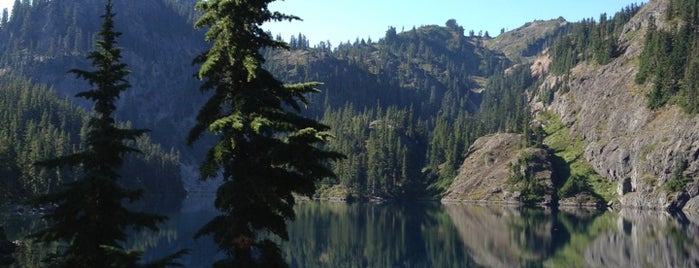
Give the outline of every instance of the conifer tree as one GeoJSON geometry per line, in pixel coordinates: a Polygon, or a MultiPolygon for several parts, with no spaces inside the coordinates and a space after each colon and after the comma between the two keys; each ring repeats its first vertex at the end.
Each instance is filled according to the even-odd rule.
{"type": "MultiPolygon", "coordinates": [[[[157,231],[157,223],[163,221],[165,217],[144,213],[129,211],[122,204],[122,200],[132,202],[140,198],[143,193],[139,190],[128,190],[119,185],[119,171],[125,154],[138,151],[137,149],[127,146],[124,141],[134,140],[148,131],[141,129],[127,129],[118,127],[112,115],[116,108],[115,102],[121,93],[131,86],[125,78],[129,73],[126,64],[120,62],[122,49],[115,46],[119,31],[115,33],[111,0],[107,0],[103,22],[95,49],[88,56],[96,70],[92,71],[78,70],[71,70],[77,77],[86,80],[93,88],[76,95],[94,102],[94,117],[88,122],[87,150],[77,153],[44,161],[38,164],[50,167],[68,166],[81,168],[83,177],[63,185],[59,190],[36,198],[33,203],[38,206],[56,204],[55,210],[45,216],[50,226],[31,235],[37,240],[46,243],[57,242],[66,244],[64,249],[51,255],[48,260],[51,267],[139,267],[140,252],[125,250],[122,245],[127,239],[126,229],[137,229],[147,228],[157,231]]],[[[184,252],[179,252],[150,266],[164,266],[184,252]]]]}
{"type": "Polygon", "coordinates": [[[16,250],[17,246],[13,243],[8,240],[5,233],[3,226],[0,226],[0,267],[8,267],[15,262],[15,260],[12,255],[16,250]]]}
{"type": "Polygon", "coordinates": [[[198,231],[197,237],[210,235],[227,258],[216,263],[216,267],[282,267],[287,266],[276,243],[272,239],[272,235],[288,241],[286,221],[294,219],[294,193],[310,196],[314,193],[316,180],[334,175],[327,165],[342,156],[338,153],[316,148],[329,138],[328,127],[299,114],[307,102],[304,94],[316,92],[317,83],[286,85],[279,81],[263,68],[264,59],[261,53],[262,49],[288,49],[288,45],[282,41],[275,40],[261,28],[262,24],[269,21],[297,20],[297,17],[269,11],[268,6],[271,0],[254,1],[246,0],[208,0],[198,2],[197,7],[203,14],[196,24],[196,28],[208,28],[206,39],[212,43],[212,48],[196,58],[195,63],[202,64],[197,76],[204,81],[200,90],[210,94],[210,98],[201,109],[197,117],[198,121],[189,134],[188,141],[191,145],[207,130],[218,136],[219,140],[209,151],[200,169],[202,179],[216,177],[222,170],[223,182],[218,189],[214,206],[222,212],[198,231]]]}
{"type": "Polygon", "coordinates": [[[9,14],[7,8],[4,8],[2,11],[2,17],[0,19],[0,27],[2,27],[6,26],[9,21],[9,14]]]}

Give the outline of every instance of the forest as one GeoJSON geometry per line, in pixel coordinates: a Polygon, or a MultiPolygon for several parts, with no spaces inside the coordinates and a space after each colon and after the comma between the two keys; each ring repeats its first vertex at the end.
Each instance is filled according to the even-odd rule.
{"type": "MultiPolygon", "coordinates": [[[[398,33],[391,27],[380,41],[358,39],[352,43],[342,43],[332,50],[324,43],[311,47],[303,34],[291,38],[291,51],[267,51],[269,69],[287,81],[323,81],[322,92],[311,98],[318,107],[311,107],[307,114],[317,117],[332,127],[337,137],[327,146],[348,156],[347,160],[335,163],[332,168],[339,178],[322,182],[318,196],[344,195],[353,198],[404,199],[437,197],[449,186],[463,161],[470,145],[478,138],[491,133],[508,132],[525,134],[527,144],[540,143],[542,130],[531,124],[534,119],[529,109],[530,96],[536,95],[541,82],[532,76],[529,65],[512,61],[501,52],[489,49],[487,43],[496,41],[490,36],[464,35],[464,28],[454,20],[449,20],[442,26],[425,26],[398,33]]],[[[520,57],[530,57],[548,49],[552,59],[551,73],[563,75],[580,62],[591,61],[604,65],[622,53],[616,37],[641,6],[631,5],[612,16],[601,14],[599,20],[591,19],[569,24],[549,35],[528,38],[525,49],[518,52],[520,57]]],[[[539,95],[552,97],[553,91],[539,95]]]]}
{"type": "MultiPolygon", "coordinates": [[[[490,49],[487,44],[494,41],[493,37],[469,34],[454,20],[448,20],[444,26],[430,25],[399,32],[391,27],[379,41],[358,39],[351,43],[311,45],[303,34],[288,38],[290,50],[267,49],[262,53],[266,59],[265,67],[281,80],[291,82],[322,81],[321,93],[309,95],[310,107],[303,113],[330,126],[335,137],[326,147],[346,155],[347,159],[333,164],[332,169],[338,177],[322,180],[316,197],[400,199],[435,198],[452,182],[471,143],[477,138],[490,133],[503,132],[534,133],[526,92],[536,91],[538,85],[527,65],[514,62],[499,51],[490,49]]],[[[184,145],[186,122],[196,111],[196,104],[204,99],[196,94],[197,81],[185,73],[195,73],[187,62],[187,55],[205,45],[196,39],[200,32],[187,30],[197,14],[182,7],[195,1],[164,1],[159,8],[142,6],[144,13],[158,12],[159,22],[144,23],[132,31],[152,31],[164,38],[187,37],[178,46],[166,45],[158,52],[147,52],[150,41],[126,31],[122,42],[134,73],[131,83],[144,89],[134,95],[126,95],[118,111],[119,116],[135,125],[152,128],[152,142],[163,144],[147,151],[146,163],[163,163],[150,174],[139,176],[149,178],[161,173],[178,180],[178,162],[193,166],[204,158],[201,150],[184,145]],[[158,66],[167,66],[168,71],[157,71],[158,66]],[[143,104],[146,99],[161,105],[143,104]],[[158,25],[171,25],[167,31],[158,25]]],[[[53,84],[55,88],[46,88],[51,100],[69,107],[70,88],[82,85],[64,77],[57,66],[86,66],[81,56],[91,47],[96,25],[87,17],[75,15],[100,10],[95,4],[79,3],[59,6],[48,1],[18,2],[18,6],[0,28],[0,46],[4,51],[0,57],[7,73],[19,77],[33,77],[31,85],[53,84]],[[44,23],[53,24],[52,34],[41,34],[38,26],[44,23]]],[[[529,38],[520,56],[529,56],[548,47],[553,59],[552,72],[562,75],[578,62],[592,60],[602,64],[617,56],[620,48],[615,39],[624,24],[641,8],[633,4],[612,16],[602,14],[598,20],[590,19],[568,24],[554,34],[529,38]]],[[[35,173],[42,172],[25,166],[38,157],[79,147],[81,123],[66,124],[56,118],[54,134],[62,138],[46,137],[47,142],[58,141],[48,148],[65,148],[33,152],[33,158],[18,161],[6,170],[23,174],[8,182],[28,186],[27,194],[49,189],[57,179],[48,177],[37,185],[35,173]]],[[[23,143],[15,142],[24,132],[9,135],[7,143],[16,146],[23,143]]],[[[183,192],[179,190],[152,190],[160,192],[183,192]]],[[[156,187],[162,183],[143,181],[156,187]]],[[[34,121],[43,122],[39,113],[34,121]]],[[[285,41],[284,37],[276,36],[276,40],[285,41]]],[[[30,120],[22,119],[23,124],[30,124],[30,120]]],[[[36,144],[42,139],[30,138],[36,144]]],[[[123,5],[125,10],[136,6],[123,5]]]]}
{"type": "MultiPolygon", "coordinates": [[[[0,108],[0,119],[3,123],[0,127],[0,177],[0,197],[3,204],[16,203],[34,195],[51,191],[63,182],[69,181],[77,175],[77,170],[65,169],[51,170],[34,165],[38,162],[52,157],[67,155],[83,149],[86,136],[88,112],[76,106],[68,99],[59,97],[55,91],[44,85],[33,83],[25,79],[5,75],[0,77],[0,108]]],[[[124,184],[129,187],[144,188],[153,193],[165,193],[182,197],[185,192],[180,181],[179,160],[179,152],[165,150],[159,145],[152,142],[148,136],[137,139],[134,144],[144,153],[127,159],[123,168],[122,174],[126,180],[124,184]]],[[[123,122],[123,126],[130,127],[130,122],[123,122]]]]}
{"type": "Polygon", "coordinates": [[[636,83],[641,84],[652,82],[652,88],[647,94],[649,109],[658,109],[669,104],[678,104],[687,114],[696,114],[699,110],[698,88],[697,81],[699,73],[699,41],[696,30],[699,25],[699,4],[694,1],[684,1],[674,0],[668,2],[668,10],[666,18],[655,18],[659,21],[666,20],[670,22],[664,29],[653,23],[650,27],[640,59],[640,70],[636,77],[636,83]]]}
{"type": "MultiPolygon", "coordinates": [[[[90,192],[95,199],[103,198],[120,211],[122,200],[137,200],[142,192],[123,189],[142,189],[149,194],[173,194],[182,199],[196,180],[221,179],[208,193],[216,193],[215,208],[222,212],[197,232],[195,237],[210,236],[228,256],[217,264],[258,264],[255,255],[275,266],[283,262],[275,240],[259,235],[263,233],[288,241],[286,221],[295,218],[294,205],[299,194],[318,199],[374,201],[439,200],[455,179],[475,140],[493,133],[518,133],[522,146],[542,149],[553,157],[553,192],[540,186],[527,168],[532,155],[522,155],[510,166],[508,183],[519,188],[521,203],[540,203],[547,193],[567,198],[583,192],[606,204],[615,193],[611,182],[603,182],[590,163],[585,162],[582,139],[556,143],[564,131],[570,137],[571,125],[551,113],[532,114],[532,102],[552,103],[555,93],[572,99],[569,89],[577,65],[586,64],[595,68],[614,62],[627,52],[628,44],[621,42],[628,24],[643,6],[629,5],[613,15],[604,14],[577,22],[551,20],[554,30],[518,40],[522,43],[498,50],[505,38],[468,32],[452,18],[441,25],[427,25],[400,32],[391,26],[380,40],[362,39],[333,45],[325,41],[313,46],[302,32],[288,38],[263,31],[258,25],[269,20],[295,20],[293,16],[268,11],[267,2],[239,1],[234,4],[216,1],[164,0],[113,3],[125,15],[110,22],[110,0],[102,29],[96,21],[103,7],[87,0],[69,2],[16,0],[11,15],[5,10],[0,21],[0,204],[16,204],[30,200],[59,208],[49,216],[59,222],[68,215],[86,215],[106,209],[79,205],[86,211],[69,209],[73,190],[92,186],[77,177],[102,179],[96,163],[84,155],[104,155],[102,134],[119,150],[113,162],[119,172],[100,182],[114,188],[110,195],[90,192]],[[107,84],[99,59],[116,61],[121,77],[107,84]],[[562,80],[552,88],[543,87],[542,72],[549,72],[562,80]],[[539,58],[550,58],[550,69],[537,73],[531,65],[539,58]],[[107,98],[99,90],[78,92],[89,84],[114,87],[107,98]],[[234,11],[255,14],[234,19],[224,15],[234,11]],[[53,159],[61,165],[45,165],[46,159],[53,159]],[[112,33],[111,23],[125,34],[112,33]],[[573,158],[561,154],[574,149],[573,158]],[[80,70],[98,66],[94,73],[80,70]],[[70,70],[85,82],[65,73],[70,70]],[[187,9],[197,2],[197,11],[187,9]]],[[[634,84],[643,91],[649,111],[659,111],[676,104],[688,116],[699,112],[697,94],[699,5],[694,1],[670,0],[665,18],[653,18],[645,36],[634,84]]],[[[132,263],[140,253],[126,252],[118,244],[128,226],[153,229],[163,216],[130,213],[128,218],[113,228],[114,237],[109,238],[121,260],[132,263]]],[[[683,176],[688,164],[682,158],[672,172],[673,180],[663,186],[669,193],[679,192],[690,180],[683,176]]],[[[58,224],[38,234],[46,243],[72,239],[58,224]]],[[[99,263],[98,258],[80,260],[80,249],[68,248],[68,257],[52,256],[59,260],[99,263]]],[[[165,258],[166,262],[186,252],[181,251],[165,258]]],[[[106,257],[110,250],[98,249],[106,257]]]]}

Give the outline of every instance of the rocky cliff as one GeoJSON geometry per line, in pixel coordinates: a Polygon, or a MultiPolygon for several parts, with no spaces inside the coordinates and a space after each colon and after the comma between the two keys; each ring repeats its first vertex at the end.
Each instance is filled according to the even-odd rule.
{"type": "MultiPolygon", "coordinates": [[[[532,111],[544,127],[555,123],[550,120],[555,119],[564,133],[559,137],[546,139],[544,144],[555,152],[563,151],[558,143],[579,144],[579,152],[570,156],[560,155],[569,165],[572,160],[580,165],[588,167],[595,178],[600,177],[598,185],[589,186],[591,194],[600,197],[612,206],[672,210],[697,210],[699,206],[699,184],[697,180],[699,172],[699,116],[688,115],[676,106],[669,106],[656,110],[648,110],[646,95],[652,84],[638,85],[633,81],[639,69],[638,58],[643,50],[645,36],[652,21],[660,28],[671,28],[670,23],[663,20],[667,5],[667,0],[650,1],[625,26],[618,40],[620,55],[604,65],[584,60],[565,75],[537,72],[538,88],[527,93],[532,111]],[[542,95],[553,91],[553,98],[548,101],[542,95]]],[[[503,182],[508,176],[504,163],[511,162],[520,149],[509,144],[514,135],[495,135],[477,141],[471,148],[458,176],[445,196],[445,200],[495,200],[509,202],[515,200],[503,182]]],[[[535,63],[550,60],[545,49],[535,63]]],[[[559,187],[576,174],[574,170],[561,180],[559,187]]],[[[583,202],[573,198],[565,200],[566,205],[583,202]]]]}
{"type": "Polygon", "coordinates": [[[550,74],[542,84],[539,92],[556,89],[553,100],[550,104],[532,102],[535,112],[549,111],[559,116],[564,124],[570,127],[570,139],[581,138],[583,143],[583,157],[597,173],[615,185],[617,190],[616,205],[627,207],[652,208],[671,210],[683,208],[688,200],[695,199],[699,191],[696,180],[699,167],[699,117],[686,115],[679,108],[672,106],[655,111],[647,109],[645,93],[649,90],[649,85],[638,85],[633,82],[638,70],[638,58],[641,52],[649,20],[663,15],[667,1],[650,1],[626,26],[624,32],[619,38],[623,54],[605,66],[586,63],[580,64],[572,70],[568,79],[550,74]],[[692,179],[678,191],[668,190],[666,185],[678,176],[692,179]]]}

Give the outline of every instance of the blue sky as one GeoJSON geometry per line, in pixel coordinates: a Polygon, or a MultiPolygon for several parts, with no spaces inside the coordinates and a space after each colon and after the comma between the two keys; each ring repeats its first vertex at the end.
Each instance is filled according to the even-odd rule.
{"type": "MultiPolygon", "coordinates": [[[[442,26],[449,19],[453,18],[468,31],[473,29],[476,33],[480,30],[487,31],[493,36],[497,35],[501,28],[511,30],[536,19],[554,19],[562,16],[570,21],[578,21],[583,18],[593,17],[597,19],[601,13],[611,14],[632,3],[640,3],[641,0],[546,0],[449,0],[286,0],[273,2],[270,9],[300,16],[304,21],[274,23],[264,26],[275,34],[281,34],[287,41],[289,36],[304,33],[309,39],[312,45],[328,40],[334,45],[359,38],[371,37],[374,41],[382,38],[389,26],[395,27],[400,33],[401,29],[409,30],[414,26],[437,24],[442,26]]],[[[15,0],[0,0],[0,8],[10,7],[15,0]]]]}
{"type": "Polygon", "coordinates": [[[473,30],[477,33],[481,30],[489,32],[491,36],[497,35],[502,28],[510,30],[537,19],[549,20],[562,16],[570,22],[592,17],[598,19],[601,13],[611,14],[632,3],[641,3],[641,0],[513,0],[350,0],[287,0],[274,2],[269,9],[301,17],[303,21],[273,23],[265,27],[275,34],[281,34],[287,41],[289,36],[304,33],[313,45],[321,41],[329,40],[334,47],[341,42],[353,41],[357,38],[371,38],[375,41],[383,37],[389,26],[395,27],[400,32],[403,28],[409,31],[413,26],[432,25],[430,24],[444,25],[447,20],[452,18],[467,31],[473,30]]]}

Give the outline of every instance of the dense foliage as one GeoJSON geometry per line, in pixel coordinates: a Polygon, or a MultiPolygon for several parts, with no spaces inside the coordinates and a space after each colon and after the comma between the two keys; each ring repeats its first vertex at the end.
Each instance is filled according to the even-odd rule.
{"type": "Polygon", "coordinates": [[[555,74],[566,74],[575,66],[579,63],[585,61],[606,64],[623,52],[624,48],[618,43],[619,37],[627,22],[640,10],[641,6],[633,4],[624,8],[611,17],[605,13],[601,14],[598,21],[591,18],[572,24],[568,31],[564,32],[548,41],[551,53],[553,59],[551,67],[551,71],[555,74]]]}
{"type": "MultiPolygon", "coordinates": [[[[34,162],[52,156],[66,155],[85,148],[88,114],[71,102],[92,106],[87,102],[61,98],[76,94],[76,89],[88,85],[65,74],[69,68],[85,68],[89,65],[84,56],[92,45],[99,25],[98,18],[103,6],[101,2],[63,1],[16,1],[12,14],[0,21],[0,119],[3,123],[0,127],[0,179],[0,203],[16,203],[27,197],[46,192],[75,176],[75,170],[63,169],[56,172],[33,166],[34,162]],[[21,77],[32,77],[31,81],[21,77]],[[50,84],[50,88],[41,84],[50,84]]],[[[147,135],[138,138],[130,144],[140,149],[144,154],[126,156],[122,172],[124,187],[144,188],[150,193],[166,193],[180,196],[184,194],[179,171],[181,154],[173,149],[165,150],[147,135]]],[[[162,73],[171,75],[166,82],[149,80],[145,84],[143,77],[158,77],[152,73],[155,69],[137,64],[135,75],[140,93],[134,95],[153,102],[153,106],[146,106],[127,101],[121,102],[119,119],[131,119],[134,125],[154,124],[152,120],[145,118],[139,110],[151,107],[184,106],[157,104],[159,99],[142,95],[149,89],[143,85],[150,84],[168,87],[172,85],[187,86],[173,70],[162,73]]],[[[156,5],[162,14],[163,25],[173,26],[171,35],[190,36],[194,33],[186,23],[179,22],[169,9],[156,5]]],[[[174,147],[175,140],[182,145],[183,135],[175,137],[171,125],[161,121],[151,137],[169,148],[174,147]]],[[[178,64],[158,59],[158,55],[145,51],[137,55],[150,55],[149,62],[180,69],[179,73],[190,73],[189,59],[178,64]]],[[[133,33],[124,34],[124,42],[131,47],[152,46],[136,40],[133,33]]],[[[173,5],[191,0],[171,0],[169,5],[173,5]]],[[[130,59],[135,58],[130,50],[126,50],[125,56],[130,59]]],[[[115,2],[125,10],[134,8],[115,2]]],[[[121,127],[131,127],[131,123],[119,123],[121,127]]],[[[146,12],[139,0],[137,9],[146,12]]],[[[150,23],[149,30],[154,30],[158,25],[150,23]]],[[[121,99],[134,100],[129,95],[121,99]]]]}
{"type": "Polygon", "coordinates": [[[340,153],[317,148],[332,137],[327,126],[300,114],[304,106],[308,105],[306,95],[317,92],[315,83],[285,85],[261,66],[265,60],[260,51],[265,48],[276,49],[287,47],[286,43],[274,40],[260,28],[263,23],[299,19],[294,16],[269,11],[267,6],[271,1],[244,1],[209,0],[198,2],[197,8],[204,13],[194,26],[207,29],[206,39],[212,43],[212,47],[194,60],[201,66],[197,76],[204,81],[200,88],[209,98],[197,115],[197,121],[188,138],[190,145],[207,131],[217,136],[218,140],[210,149],[200,169],[201,179],[223,176],[223,182],[218,188],[214,205],[222,214],[215,217],[197,232],[197,236],[210,236],[227,258],[215,262],[214,267],[287,267],[279,248],[271,236],[289,240],[285,222],[294,219],[295,194],[310,196],[314,193],[317,180],[334,176],[327,164],[343,157],[340,153]]]}
{"type": "MultiPolygon", "coordinates": [[[[132,211],[124,207],[123,202],[135,202],[141,198],[143,191],[127,189],[119,185],[120,176],[119,172],[124,162],[124,156],[128,153],[139,152],[136,148],[130,146],[124,141],[134,141],[148,131],[143,129],[134,129],[119,127],[113,116],[116,106],[115,102],[122,92],[130,88],[130,84],[125,78],[129,73],[127,65],[120,62],[122,49],[116,46],[116,40],[120,33],[115,31],[111,1],[107,1],[101,29],[98,33],[98,39],[95,50],[88,56],[94,67],[95,71],[71,70],[77,77],[87,80],[92,88],[76,95],[94,102],[94,113],[89,120],[86,135],[86,148],[80,151],[44,160],[39,165],[51,168],[74,168],[80,170],[79,177],[61,184],[57,189],[41,195],[32,201],[37,206],[56,206],[42,217],[48,220],[48,226],[30,236],[43,243],[61,243],[66,246],[53,254],[46,260],[51,267],[139,267],[140,252],[127,250],[122,246],[127,240],[127,230],[146,228],[157,231],[157,224],[165,220],[164,216],[132,211]]],[[[182,253],[178,253],[161,261],[153,266],[172,265],[171,260],[182,253]]]]}
{"type": "Polygon", "coordinates": [[[325,82],[320,88],[322,92],[309,99],[318,106],[307,113],[318,117],[331,126],[336,137],[328,146],[347,155],[349,159],[335,163],[332,167],[339,179],[324,181],[325,189],[334,189],[339,186],[348,190],[346,195],[368,198],[408,199],[436,195],[446,188],[454,178],[470,144],[484,134],[503,131],[527,132],[530,119],[525,91],[536,85],[528,66],[522,65],[513,66],[503,54],[486,48],[484,44],[492,39],[476,36],[466,37],[461,26],[449,19],[445,27],[430,25],[398,33],[395,28],[389,28],[385,37],[377,42],[360,40],[331,49],[324,42],[311,48],[303,35],[291,38],[292,51],[267,51],[267,65],[274,73],[293,81],[317,80],[325,82]]]}
{"type": "MultiPolygon", "coordinates": [[[[44,86],[16,77],[0,74],[0,121],[4,123],[0,125],[0,203],[16,203],[28,197],[55,189],[61,183],[69,181],[78,174],[76,170],[70,169],[49,170],[33,165],[39,161],[50,157],[67,155],[84,149],[87,129],[88,113],[77,107],[70,100],[59,98],[55,91],[44,86]]],[[[132,144],[144,153],[126,157],[121,173],[124,178],[123,184],[128,187],[145,188],[148,192],[168,193],[182,196],[184,190],[180,183],[171,183],[180,181],[178,152],[166,152],[158,144],[153,144],[146,135],[137,139],[132,144]]],[[[121,123],[124,127],[128,127],[128,123],[121,123]]]]}
{"type": "MultiPolygon", "coordinates": [[[[325,147],[344,153],[349,158],[331,165],[338,178],[324,180],[321,188],[345,195],[372,198],[415,198],[438,194],[449,185],[457,173],[471,143],[477,138],[492,132],[520,132],[530,139],[537,130],[529,127],[528,97],[539,95],[546,102],[553,98],[553,91],[544,93],[532,92],[538,85],[536,78],[532,78],[528,64],[513,63],[501,52],[488,49],[497,40],[485,35],[468,33],[454,20],[448,20],[444,26],[431,25],[402,30],[391,27],[380,41],[359,39],[349,43],[331,44],[325,41],[313,46],[302,33],[288,39],[291,50],[262,49],[266,68],[280,80],[293,82],[322,81],[319,94],[306,95],[310,104],[304,115],[315,118],[332,127],[335,138],[325,147]]],[[[197,93],[187,89],[200,85],[186,74],[196,72],[187,68],[195,52],[204,50],[206,46],[200,42],[202,31],[194,32],[187,23],[202,14],[191,9],[192,0],[150,0],[115,4],[124,10],[124,20],[137,22],[124,35],[125,59],[133,63],[132,83],[143,90],[138,94],[124,96],[123,106],[117,112],[136,126],[152,126],[154,140],[184,152],[181,161],[188,163],[200,162],[203,156],[183,146],[184,131],[194,120],[192,116],[204,101],[197,93]],[[154,21],[144,17],[158,17],[163,21],[154,21]],[[144,105],[144,99],[152,100],[152,104],[144,105]],[[153,40],[166,40],[155,45],[153,40]]],[[[0,27],[0,50],[7,72],[21,73],[55,85],[63,93],[68,84],[53,70],[58,66],[84,66],[80,56],[91,38],[84,35],[95,28],[86,17],[72,14],[92,14],[95,5],[86,0],[69,1],[38,1],[18,9],[17,16],[0,27]],[[27,35],[11,34],[21,32],[25,27],[27,35]],[[22,48],[21,43],[34,44],[22,48]]],[[[565,76],[577,63],[586,62],[606,64],[625,50],[624,44],[618,43],[624,25],[641,7],[632,4],[613,16],[602,14],[598,21],[588,19],[575,23],[555,23],[560,28],[545,36],[528,36],[521,55],[535,56],[547,47],[552,59],[551,72],[565,76]]],[[[205,134],[203,144],[212,144],[214,140],[205,134]]],[[[206,146],[195,146],[195,151],[206,146]]],[[[283,41],[278,35],[274,41],[283,41]]]]}
{"type": "Polygon", "coordinates": [[[699,34],[697,30],[699,26],[699,4],[692,0],[670,0],[668,4],[667,17],[654,18],[646,34],[645,46],[639,61],[640,68],[635,81],[640,84],[652,81],[652,86],[647,95],[649,108],[658,109],[669,103],[677,104],[686,112],[692,114],[699,112],[699,34]],[[661,22],[668,27],[661,29],[655,24],[661,22]]]}
{"type": "MultiPolygon", "coordinates": [[[[194,56],[205,47],[201,31],[193,31],[191,22],[197,16],[193,9],[194,0],[145,0],[141,1],[114,1],[115,10],[119,11],[115,21],[118,25],[129,25],[120,39],[120,46],[124,47],[123,59],[130,63],[131,74],[129,80],[137,91],[127,92],[121,96],[116,114],[119,119],[132,122],[133,126],[153,129],[149,136],[165,148],[174,148],[179,151],[183,162],[194,162],[203,153],[193,152],[183,141],[193,115],[203,100],[199,92],[188,90],[200,84],[191,74],[196,70],[191,63],[194,56]]],[[[31,77],[32,81],[49,85],[56,90],[61,97],[72,96],[76,93],[75,89],[87,87],[85,82],[66,74],[66,70],[75,68],[86,69],[91,65],[86,58],[96,39],[95,33],[99,30],[99,17],[102,13],[102,1],[84,0],[56,0],[52,1],[18,1],[7,22],[0,26],[0,73],[24,77],[31,77]]],[[[86,109],[91,109],[91,102],[72,99],[86,109]]]]}

